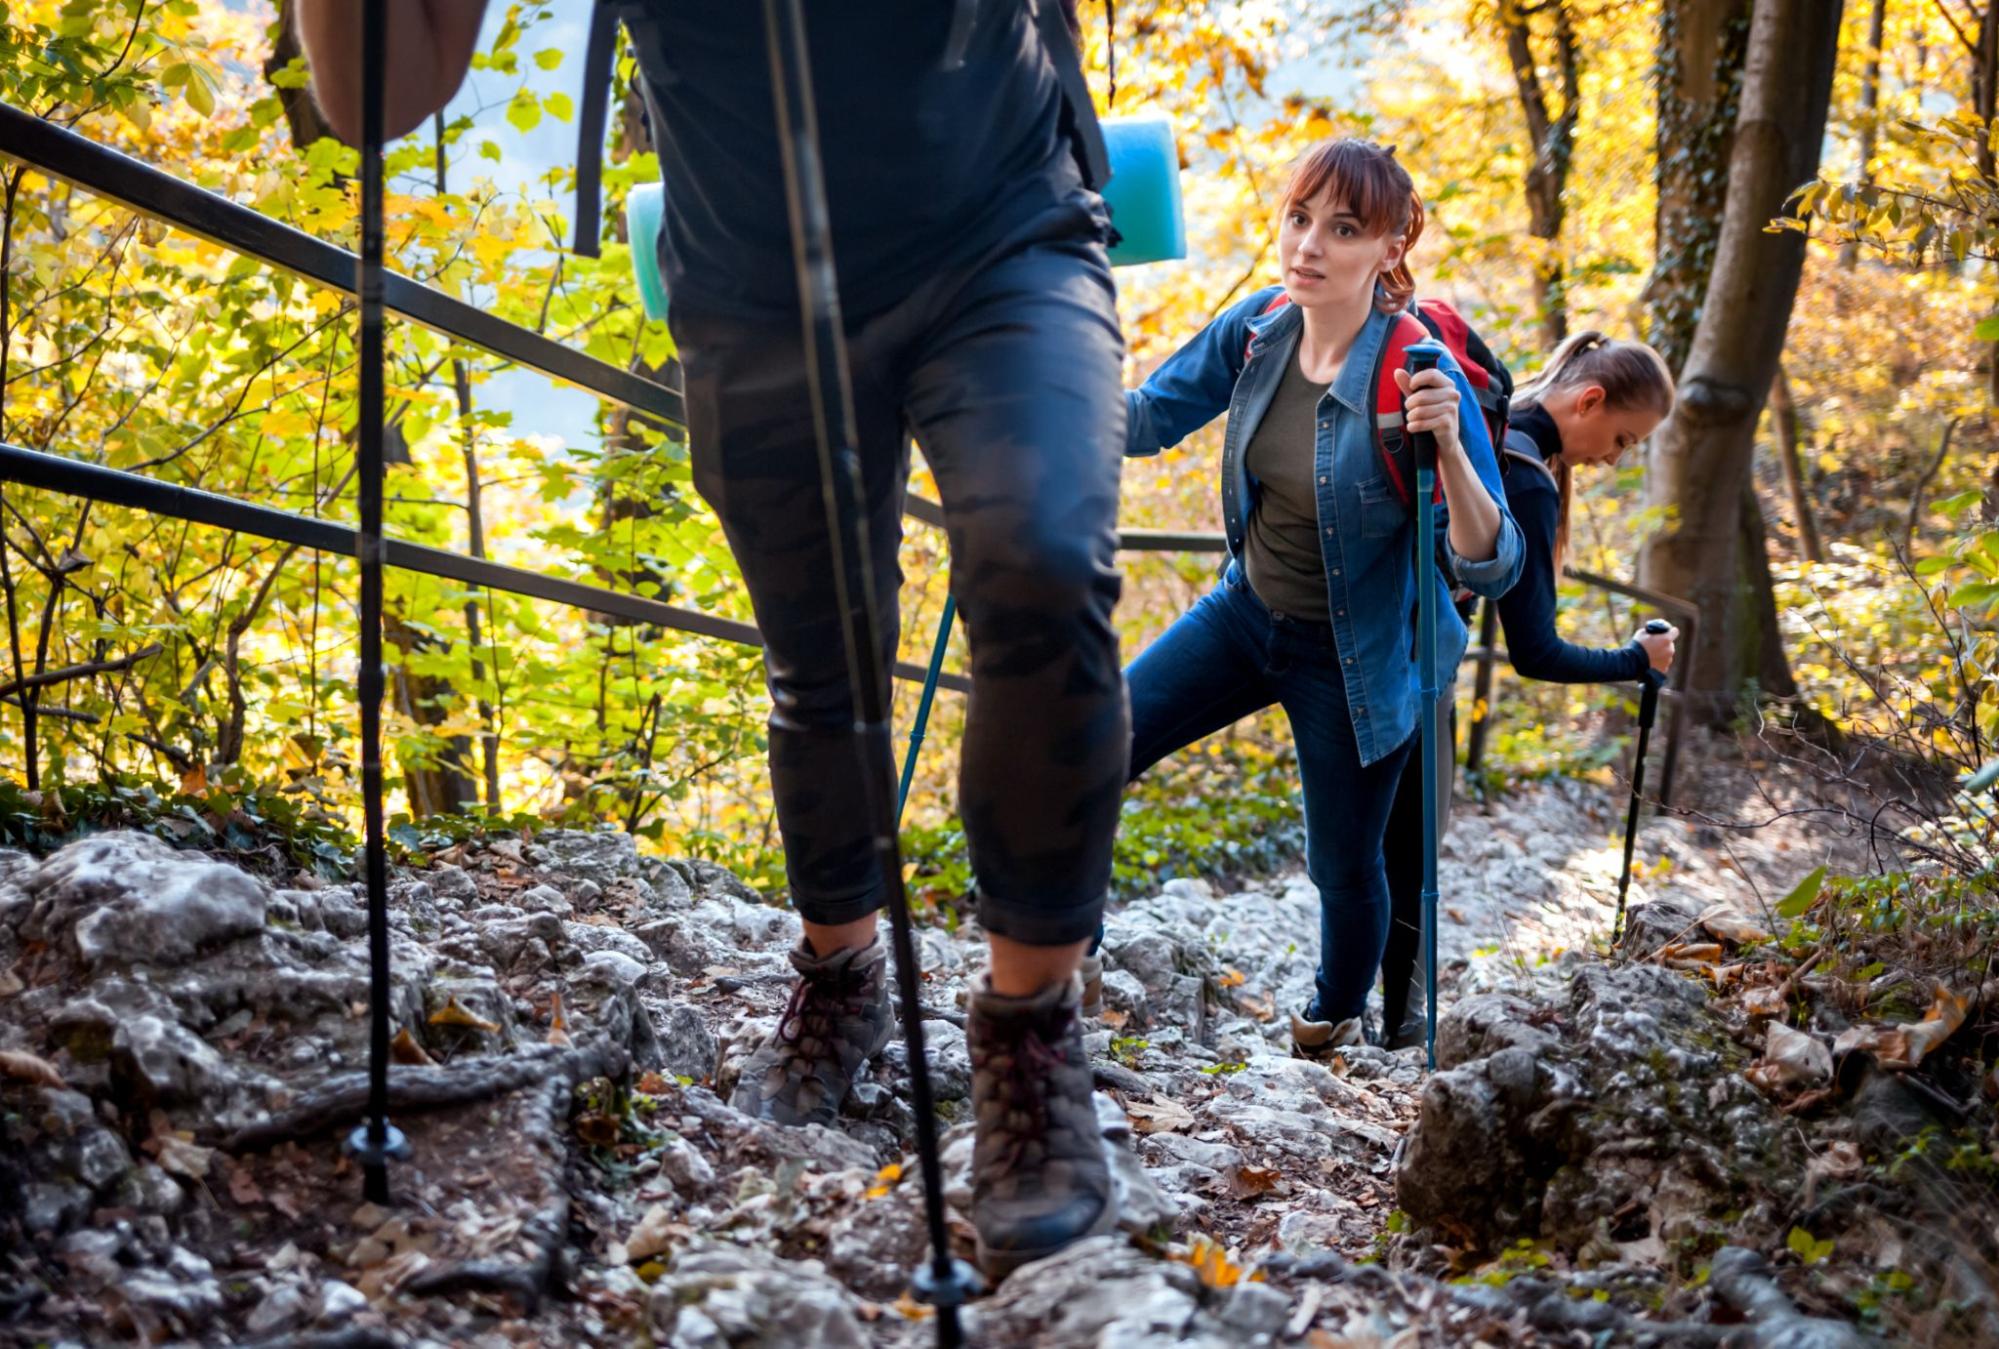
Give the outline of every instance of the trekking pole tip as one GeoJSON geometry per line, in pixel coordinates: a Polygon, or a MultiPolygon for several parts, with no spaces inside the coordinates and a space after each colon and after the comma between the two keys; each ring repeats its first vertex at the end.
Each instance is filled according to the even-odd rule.
{"type": "Polygon", "coordinates": [[[345,1141],[344,1150],[360,1162],[364,1175],[364,1199],[372,1203],[387,1205],[390,1200],[387,1172],[387,1162],[404,1160],[411,1154],[407,1135],[393,1125],[383,1121],[379,1143],[375,1138],[373,1125],[365,1123],[356,1127],[345,1141]]]}

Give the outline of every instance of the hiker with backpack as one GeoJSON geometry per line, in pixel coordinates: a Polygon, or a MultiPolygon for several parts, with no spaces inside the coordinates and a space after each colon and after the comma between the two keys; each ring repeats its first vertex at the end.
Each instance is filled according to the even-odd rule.
{"type": "MultiPolygon", "coordinates": [[[[1406,256],[1423,229],[1422,203],[1392,149],[1347,138],[1315,145],[1293,166],[1276,240],[1283,281],[1233,305],[1129,394],[1129,455],[1153,455],[1226,412],[1221,486],[1228,555],[1221,582],[1126,670],[1131,701],[1133,777],[1173,751],[1274,703],[1284,706],[1296,742],[1307,832],[1307,870],[1321,897],[1321,942],[1315,997],[1290,1017],[1294,1052],[1317,1058],[1360,1040],[1361,1013],[1387,937],[1389,906],[1381,843],[1401,770],[1419,736],[1413,486],[1407,435],[1434,434],[1441,499],[1438,550],[1460,582],[1487,596],[1504,593],[1521,570],[1521,534],[1506,509],[1492,444],[1466,368],[1465,326],[1444,307],[1409,309],[1414,287],[1406,256]],[[1447,348],[1439,368],[1410,377],[1402,354],[1441,319],[1447,348]]],[[[1454,669],[1468,638],[1439,579],[1439,668],[1454,669]]]]}
{"type": "MultiPolygon", "coordinates": [[[[1120,380],[1123,349],[1105,246],[1103,150],[1074,46],[1072,6],[883,0],[859,23],[835,6],[813,6],[805,47],[826,129],[811,169],[823,178],[847,353],[884,672],[892,665],[908,433],[922,443],[947,515],[954,595],[970,632],[972,690],[959,795],[991,958],[967,1006],[975,1139],[972,1214],[982,1264],[995,1277],[1114,1225],[1118,1212],[1080,1034],[1078,963],[1103,911],[1130,738],[1112,608],[1120,592],[1114,528],[1126,427],[1120,380]]],[[[733,1104],[781,1125],[834,1124],[854,1082],[895,1030],[877,916],[892,890],[869,812],[874,770],[893,787],[888,741],[862,730],[845,651],[848,624],[822,484],[771,63],[761,6],[615,0],[639,61],[667,191],[661,257],[685,388],[695,485],[721,518],[765,641],[773,796],[803,935],[790,959],[798,977],[777,1028],[744,1067],[733,1104]]],[[[485,0],[401,0],[391,7],[386,118],[392,136],[416,126],[457,89],[475,45],[485,0]]],[[[334,126],[351,138],[360,121],[354,10],[344,0],[294,0],[317,93],[334,126]]]]}
{"type": "MultiPolygon", "coordinates": [[[[1525,678],[1561,683],[1638,681],[1648,669],[1665,672],[1673,662],[1677,628],[1658,634],[1641,629],[1626,645],[1613,648],[1587,648],[1564,641],[1556,632],[1556,584],[1567,547],[1573,470],[1580,465],[1616,465],[1624,452],[1646,439],[1674,407],[1675,384],[1662,358],[1650,346],[1589,331],[1573,334],[1559,345],[1541,374],[1514,391],[1499,464],[1506,501],[1524,539],[1520,580],[1496,601],[1511,664],[1525,678]]],[[[1382,962],[1383,1014],[1379,1039],[1390,1050],[1418,1046],[1425,1040],[1427,1003],[1422,957],[1422,776],[1412,768],[1404,770],[1387,826],[1385,851],[1393,920],[1382,962]]],[[[1444,783],[1451,779],[1454,727],[1440,744],[1444,783]]]]}

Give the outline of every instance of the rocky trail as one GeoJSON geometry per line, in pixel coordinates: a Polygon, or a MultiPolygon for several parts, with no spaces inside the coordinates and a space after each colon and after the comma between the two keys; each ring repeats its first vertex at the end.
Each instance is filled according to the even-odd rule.
{"type": "MultiPolygon", "coordinates": [[[[547,831],[461,845],[392,881],[397,1044],[393,1117],[412,1141],[390,1209],[366,1204],[339,1141],[361,1116],[367,1027],[363,900],[351,885],[287,889],[136,833],[97,834],[43,858],[0,853],[0,1343],[603,1344],[837,1346],[929,1344],[933,1328],[903,1292],[923,1234],[899,1041],[855,1093],[838,1128],[783,1129],[747,1119],[725,1103],[740,1063],[781,1010],[796,920],[712,864],[640,857],[624,834],[547,831]]],[[[1865,1344],[1852,1290],[1905,1267],[1947,1282],[1957,1326],[1999,1330],[1985,1270],[1966,1247],[1925,1246],[1923,1210],[1869,1196],[1861,1165],[1929,1118],[1994,1139],[1979,1085],[1878,1069],[1845,1088],[1778,1033],[1832,1041],[1776,1022],[1812,971],[1761,955],[1779,925],[1765,908],[1815,862],[1802,835],[1773,830],[1725,846],[1677,819],[1648,824],[1631,949],[1652,961],[1606,962],[1622,805],[1600,788],[1556,781],[1460,815],[1443,858],[1445,1017],[1435,1077],[1414,1053],[1358,1048],[1329,1068],[1288,1057],[1285,1013],[1310,991],[1316,900],[1301,874],[1226,893],[1183,879],[1111,916],[1105,1024],[1090,1037],[1104,1134],[1117,1159],[1124,1228],[1018,1273],[971,1309],[974,1343],[1005,1346],[1555,1344],[1865,1344]]],[[[970,1146],[962,994],[984,948],[975,931],[920,930],[929,1053],[945,1134],[947,1189],[967,1250],[970,1146]]],[[[1959,989],[1958,1024],[1980,1025],[1993,990],[1959,989]]]]}

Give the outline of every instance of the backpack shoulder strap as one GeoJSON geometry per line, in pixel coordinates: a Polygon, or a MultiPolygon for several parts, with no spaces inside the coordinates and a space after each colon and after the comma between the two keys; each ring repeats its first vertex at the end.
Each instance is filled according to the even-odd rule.
{"type": "Polygon", "coordinates": [[[1517,428],[1509,428],[1500,448],[1501,468],[1503,472],[1513,464],[1525,465],[1553,485],[1557,481],[1553,472],[1549,467],[1531,436],[1517,428]]]}
{"type": "Polygon", "coordinates": [[[1072,151],[1086,187],[1100,193],[1110,180],[1111,172],[1106,142],[1093,105],[1079,55],[1060,0],[1031,0],[1036,13],[1039,34],[1061,84],[1065,114],[1063,126],[1071,141],[1072,151]]]}
{"type": "Polygon", "coordinates": [[[1388,335],[1378,351],[1372,381],[1376,390],[1375,435],[1382,464],[1392,489],[1405,508],[1414,505],[1414,458],[1403,432],[1402,394],[1393,373],[1404,366],[1408,347],[1430,338],[1430,333],[1413,313],[1406,311],[1395,317],[1388,335]]]}

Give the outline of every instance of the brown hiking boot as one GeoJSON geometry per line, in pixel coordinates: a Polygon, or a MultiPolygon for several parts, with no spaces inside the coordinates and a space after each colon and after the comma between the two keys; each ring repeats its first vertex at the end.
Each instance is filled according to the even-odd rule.
{"type": "Polygon", "coordinates": [[[1363,1022],[1358,1016],[1336,1023],[1313,1019],[1318,1015],[1315,1004],[1304,1011],[1291,1013],[1292,1052],[1294,1056],[1314,1060],[1330,1059],[1339,1049],[1362,1045],[1365,1041],[1363,1022]]]}
{"type": "Polygon", "coordinates": [[[773,1035],[746,1063],[731,1103],[738,1111],[783,1125],[832,1124],[858,1072],[888,1041],[894,1028],[887,989],[888,959],[886,948],[879,939],[862,948],[847,948],[822,958],[802,938],[789,957],[801,977],[773,1035]]]}
{"type": "Polygon", "coordinates": [[[973,1220],[980,1268],[996,1282],[1023,1264],[1054,1254],[1075,1241],[1110,1230],[1118,1217],[1110,1172],[1092,1096],[1092,1069],[1080,1041],[1080,980],[1073,976],[1029,998],[996,995],[983,974],[973,986],[967,1025],[976,1127],[973,1161],[973,1220]]]}

